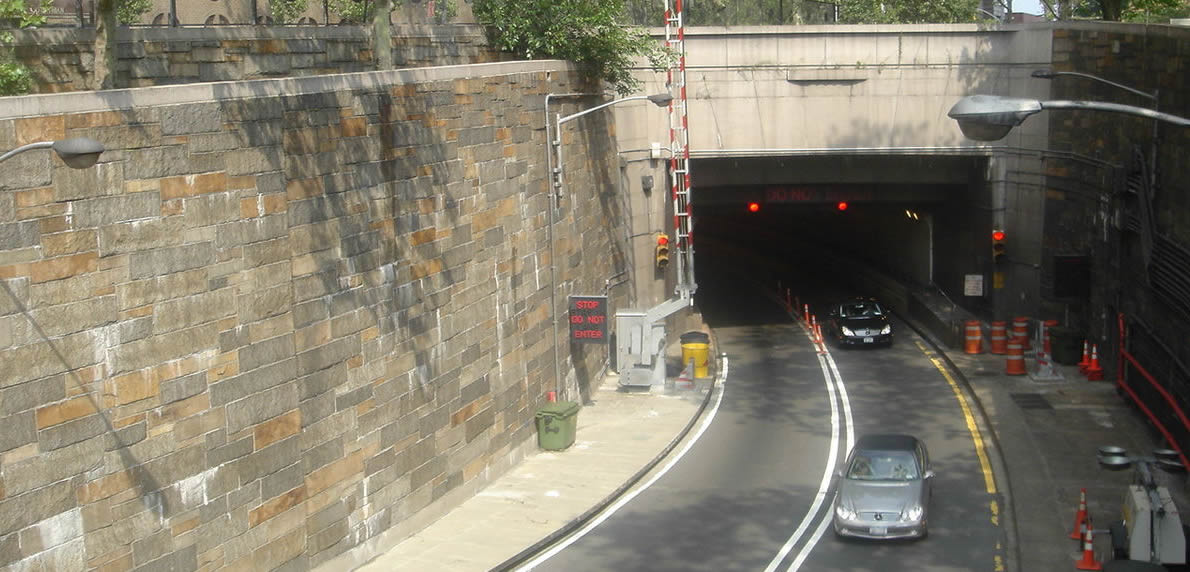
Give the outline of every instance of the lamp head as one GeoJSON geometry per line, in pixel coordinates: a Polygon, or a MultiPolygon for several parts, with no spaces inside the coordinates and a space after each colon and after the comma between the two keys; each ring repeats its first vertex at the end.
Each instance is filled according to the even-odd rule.
{"type": "Polygon", "coordinates": [[[653,94],[646,97],[653,103],[658,106],[664,106],[670,103],[674,98],[670,93],[661,93],[657,94],[653,94]]]}
{"type": "Polygon", "coordinates": [[[1052,79],[1058,75],[1050,69],[1039,69],[1031,72],[1031,77],[1045,79],[1052,79]]]}
{"type": "Polygon", "coordinates": [[[52,148],[55,152],[70,168],[83,169],[93,166],[97,161],[100,155],[104,150],[102,143],[88,137],[81,137],[57,141],[53,143],[52,148]]]}
{"type": "Polygon", "coordinates": [[[971,95],[960,99],[950,110],[947,115],[956,120],[963,134],[970,139],[981,141],[994,141],[1004,138],[1013,127],[1021,124],[1025,118],[1042,110],[1041,102],[1036,100],[986,95],[971,95]]]}

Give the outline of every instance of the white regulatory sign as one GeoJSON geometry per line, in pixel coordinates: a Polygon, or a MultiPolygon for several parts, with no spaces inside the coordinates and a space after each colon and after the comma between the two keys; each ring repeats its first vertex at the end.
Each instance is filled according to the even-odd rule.
{"type": "Polygon", "coordinates": [[[982,274],[966,274],[964,281],[964,296],[983,296],[984,292],[984,278],[982,274]]]}

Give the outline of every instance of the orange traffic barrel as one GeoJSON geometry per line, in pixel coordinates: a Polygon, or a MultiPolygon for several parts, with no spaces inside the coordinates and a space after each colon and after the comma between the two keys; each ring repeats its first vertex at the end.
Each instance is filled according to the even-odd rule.
{"type": "Polygon", "coordinates": [[[980,323],[978,320],[967,320],[965,323],[965,353],[970,354],[977,354],[982,353],[982,341],[980,323]]]}
{"type": "Polygon", "coordinates": [[[1012,339],[1016,341],[1020,344],[1022,351],[1030,349],[1029,338],[1029,333],[1028,329],[1029,321],[1029,317],[1014,317],[1012,323],[1012,339]]]}
{"type": "Polygon", "coordinates": [[[994,321],[991,323],[990,340],[990,353],[998,355],[1002,355],[1007,353],[1007,343],[1008,339],[1007,332],[1007,322],[1003,321],[994,321]]]}
{"type": "Polygon", "coordinates": [[[1043,338],[1041,341],[1042,347],[1044,352],[1052,357],[1051,344],[1051,330],[1059,325],[1058,320],[1051,319],[1042,321],[1043,327],[1043,338]]]}
{"type": "Polygon", "coordinates": [[[1025,362],[1023,354],[1023,349],[1019,342],[1014,339],[1007,343],[1007,352],[1005,375],[1026,375],[1025,362]]]}

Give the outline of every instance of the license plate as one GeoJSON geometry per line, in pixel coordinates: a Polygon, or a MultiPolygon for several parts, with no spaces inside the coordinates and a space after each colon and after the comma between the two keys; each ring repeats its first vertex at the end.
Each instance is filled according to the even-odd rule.
{"type": "Polygon", "coordinates": [[[872,343],[874,342],[874,338],[872,337],[867,337],[863,338],[863,340],[864,343],[872,343]]]}
{"type": "Polygon", "coordinates": [[[887,535],[887,527],[869,527],[869,534],[874,535],[887,535]]]}

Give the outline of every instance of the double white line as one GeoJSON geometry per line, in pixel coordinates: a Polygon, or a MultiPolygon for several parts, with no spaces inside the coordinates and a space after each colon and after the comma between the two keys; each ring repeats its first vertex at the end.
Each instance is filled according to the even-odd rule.
{"type": "MultiPolygon", "coordinates": [[[[811,506],[797,528],[766,567],[764,572],[775,572],[809,531],[814,531],[785,570],[797,571],[822,536],[831,525],[830,486],[839,456],[851,450],[855,439],[852,413],[845,385],[833,357],[823,341],[818,356],[829,398],[831,413],[831,438],[829,452],[817,493],[811,506]],[[845,438],[845,448],[840,448],[840,441],[845,438]],[[840,410],[842,410],[842,420],[840,423],[840,410]]],[[[813,345],[818,343],[814,335],[804,322],[799,322],[813,345]]]]}

